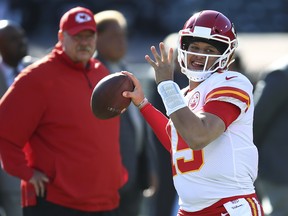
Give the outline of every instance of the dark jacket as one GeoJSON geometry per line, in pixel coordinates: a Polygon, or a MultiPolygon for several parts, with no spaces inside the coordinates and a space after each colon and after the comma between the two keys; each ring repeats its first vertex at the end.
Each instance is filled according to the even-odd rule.
{"type": "MultiPolygon", "coordinates": [[[[123,163],[126,168],[128,172],[128,181],[121,190],[119,194],[130,193],[137,193],[141,192],[145,189],[149,188],[151,182],[151,176],[156,173],[155,169],[157,161],[156,158],[155,146],[153,144],[152,131],[140,113],[137,107],[136,107],[131,103],[129,108],[120,116],[120,147],[122,158],[123,163]],[[139,131],[138,134],[136,124],[140,124],[142,136],[142,139],[139,139],[139,131]],[[136,187],[137,191],[134,191],[136,187]]],[[[111,63],[106,61],[99,55],[97,59],[101,61],[110,71],[112,73],[117,72],[112,69],[111,63]]],[[[123,70],[127,70],[127,66],[121,61],[115,64],[119,69],[119,71],[123,70]]]]}
{"type": "MultiPolygon", "coordinates": [[[[5,79],[4,73],[5,72],[1,71],[1,66],[0,69],[0,98],[2,97],[9,87],[7,84],[6,77],[5,79]]],[[[19,64],[20,65],[24,68],[33,63],[37,60],[37,58],[29,56],[25,56],[19,64]]]]}
{"type": "MultiPolygon", "coordinates": [[[[122,114],[120,118],[120,147],[122,158],[123,163],[126,168],[128,172],[128,181],[122,190],[124,191],[129,190],[135,187],[142,191],[150,186],[151,175],[154,166],[155,158],[155,152],[152,151],[154,147],[151,142],[151,137],[148,132],[148,127],[144,121],[143,117],[139,116],[140,117],[143,130],[143,139],[141,139],[140,143],[136,144],[137,136],[136,129],[134,125],[133,121],[135,121],[131,115],[130,107],[127,111],[122,114]]],[[[137,110],[137,114],[139,115],[139,111],[137,110]]],[[[135,106],[131,104],[130,106],[135,106]]]]}
{"type": "Polygon", "coordinates": [[[268,72],[262,80],[258,82],[254,93],[255,99],[254,129],[254,141],[259,150],[259,177],[266,180],[282,184],[288,184],[288,174],[286,166],[288,163],[288,156],[287,158],[288,150],[287,132],[288,118],[288,62],[286,65],[268,72]]]}

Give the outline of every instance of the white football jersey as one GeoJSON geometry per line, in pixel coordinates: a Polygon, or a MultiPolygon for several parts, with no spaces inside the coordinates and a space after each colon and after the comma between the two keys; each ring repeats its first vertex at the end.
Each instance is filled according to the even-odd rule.
{"type": "Polygon", "coordinates": [[[218,138],[201,150],[193,151],[178,135],[172,122],[170,120],[170,127],[168,127],[168,132],[171,136],[173,177],[175,187],[180,197],[179,204],[182,209],[188,212],[198,211],[211,205],[223,198],[254,193],[254,182],[257,176],[258,168],[258,152],[256,147],[253,143],[252,129],[254,108],[252,91],[253,87],[249,80],[243,74],[236,72],[229,71],[222,73],[214,73],[196,88],[188,93],[185,98],[189,107],[193,112],[197,112],[208,102],[214,100],[228,102],[234,104],[240,108],[241,113],[237,119],[231,123],[225,132],[218,138]]]}

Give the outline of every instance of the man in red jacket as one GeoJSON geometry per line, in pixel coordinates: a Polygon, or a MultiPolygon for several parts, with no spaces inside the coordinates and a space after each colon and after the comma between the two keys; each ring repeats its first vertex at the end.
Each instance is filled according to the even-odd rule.
{"type": "Polygon", "coordinates": [[[109,74],[108,70],[98,60],[91,58],[95,50],[96,38],[96,24],[91,11],[81,7],[76,7],[66,12],[61,18],[58,36],[59,41],[51,52],[45,57],[24,69],[2,98],[0,102],[0,150],[3,169],[10,174],[21,179],[23,215],[28,216],[66,216],[79,215],[112,216],[117,215],[117,208],[119,204],[119,196],[118,191],[123,185],[127,179],[126,173],[122,165],[119,147],[119,117],[108,120],[100,120],[95,118],[90,109],[90,98],[94,87],[99,80],[109,74]]]}

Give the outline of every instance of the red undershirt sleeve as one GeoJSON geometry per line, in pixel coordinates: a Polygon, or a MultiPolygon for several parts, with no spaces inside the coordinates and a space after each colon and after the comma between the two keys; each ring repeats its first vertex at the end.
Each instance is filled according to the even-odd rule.
{"type": "MultiPolygon", "coordinates": [[[[140,110],[141,113],[147,122],[150,126],[157,137],[161,143],[166,149],[166,150],[170,152],[171,146],[170,139],[167,133],[166,128],[169,119],[163,114],[149,103],[140,110]]],[[[219,101],[212,101],[208,103],[203,107],[203,111],[216,115],[223,120],[224,124],[225,124],[226,128],[235,120],[237,119],[240,114],[240,109],[236,106],[233,104],[225,102],[219,101]]]]}
{"type": "Polygon", "coordinates": [[[240,114],[240,108],[235,105],[231,103],[220,101],[211,101],[204,105],[203,109],[204,111],[218,116],[218,117],[222,119],[227,129],[227,128],[231,123],[237,119],[240,114]]]}
{"type": "Polygon", "coordinates": [[[167,133],[166,128],[167,124],[169,119],[162,113],[154,107],[149,103],[143,107],[140,111],[143,116],[152,129],[155,134],[161,143],[165,148],[166,150],[170,152],[171,146],[170,139],[167,133]]]}

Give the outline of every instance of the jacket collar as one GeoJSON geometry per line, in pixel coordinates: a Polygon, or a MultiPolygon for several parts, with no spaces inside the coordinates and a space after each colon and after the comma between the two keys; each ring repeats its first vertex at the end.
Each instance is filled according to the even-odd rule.
{"type": "Polygon", "coordinates": [[[58,42],[55,46],[53,50],[52,51],[52,56],[58,57],[68,65],[73,68],[79,70],[79,69],[83,71],[83,70],[88,71],[89,71],[93,68],[91,66],[92,64],[93,59],[91,56],[88,63],[86,68],[81,62],[77,63],[73,62],[67,54],[63,51],[62,46],[60,42],[58,42]]]}

